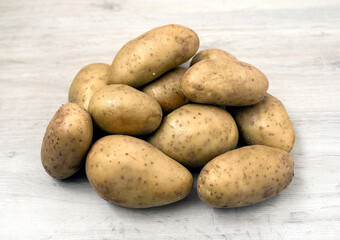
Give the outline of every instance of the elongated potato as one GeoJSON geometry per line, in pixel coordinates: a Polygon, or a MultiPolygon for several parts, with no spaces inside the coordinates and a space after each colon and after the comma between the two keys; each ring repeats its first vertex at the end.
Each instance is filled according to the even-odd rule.
{"type": "Polygon", "coordinates": [[[70,87],[69,92],[68,98],[69,102],[77,103],[80,106],[88,110],[88,106],[91,98],[94,92],[107,85],[108,84],[110,69],[110,65],[102,63],[94,63],[86,66],[81,69],[76,76],[73,81],[70,87]]]}
{"type": "Polygon", "coordinates": [[[158,101],[162,108],[163,112],[170,112],[180,107],[188,102],[188,100],[183,93],[181,88],[181,84],[182,78],[187,69],[180,67],[178,67],[161,76],[161,77],[147,85],[143,89],[143,91],[153,97],[158,101]]]}
{"type": "Polygon", "coordinates": [[[145,208],[159,206],[175,202],[181,200],[189,194],[193,185],[193,178],[190,172],[180,164],[168,157],[150,144],[142,140],[132,137],[121,135],[111,135],[98,140],[91,149],[87,157],[86,164],[86,174],[91,184],[97,193],[104,199],[118,205],[131,208],[145,208]]]}
{"type": "Polygon", "coordinates": [[[192,167],[202,167],[210,160],[218,155],[235,148],[238,141],[238,132],[236,124],[234,120],[228,112],[220,108],[213,106],[194,104],[188,104],[174,111],[167,116],[158,130],[150,137],[148,141],[170,157],[187,166],[192,167]]]}
{"type": "Polygon", "coordinates": [[[206,49],[199,52],[194,56],[191,62],[190,66],[191,66],[200,61],[207,59],[215,59],[231,61],[237,61],[236,57],[229,53],[223,50],[219,49],[215,49],[211,48],[213,49],[206,49]]]}
{"type": "Polygon", "coordinates": [[[244,106],[256,104],[264,98],[269,85],[268,80],[263,73],[252,65],[239,61],[219,60],[217,59],[213,60],[207,59],[201,61],[190,67],[183,77],[182,82],[182,88],[184,93],[191,101],[199,103],[212,104],[230,106],[244,106]]]}
{"type": "Polygon", "coordinates": [[[292,158],[287,152],[280,149],[261,145],[253,145],[244,147],[230,151],[215,158],[206,165],[202,170],[198,178],[197,187],[198,194],[200,199],[207,204],[213,207],[220,208],[229,208],[247,206],[259,202],[276,195],[288,186],[292,179],[294,174],[294,163],[292,158]]]}
{"type": "Polygon", "coordinates": [[[103,130],[109,133],[113,133],[135,135],[143,135],[148,134],[157,129],[161,122],[162,118],[162,110],[158,102],[154,98],[143,92],[137,90],[129,86],[120,84],[112,84],[104,87],[94,93],[89,105],[89,111],[95,123],[103,130]]]}
{"type": "Polygon", "coordinates": [[[260,144],[280,148],[288,152],[293,148],[295,140],[295,133],[287,112],[283,104],[278,99],[267,93],[264,99],[260,102],[252,106],[236,108],[233,111],[237,125],[239,126],[240,133],[247,144],[255,145],[260,144]]]}
{"type": "Polygon", "coordinates": [[[46,130],[43,140],[41,150],[41,159],[43,166],[48,174],[53,177],[59,179],[63,179],[69,177],[78,171],[81,166],[82,166],[83,160],[91,144],[93,133],[92,121],[90,115],[81,107],[74,103],[69,103],[62,106],[53,117],[46,130]]]}
{"type": "Polygon", "coordinates": [[[137,88],[142,86],[155,79],[171,69],[176,67],[190,59],[196,52],[199,46],[199,40],[197,34],[190,29],[180,25],[172,24],[153,29],[130,41],[121,48],[115,57],[112,63],[111,68],[110,83],[117,83],[126,84],[137,88]]]}

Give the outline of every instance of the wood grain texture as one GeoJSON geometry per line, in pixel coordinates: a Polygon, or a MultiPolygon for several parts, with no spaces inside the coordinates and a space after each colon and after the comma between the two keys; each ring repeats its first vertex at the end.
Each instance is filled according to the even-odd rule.
{"type": "Polygon", "coordinates": [[[70,1],[44,0],[17,1],[0,1],[0,218],[0,239],[182,239],[339,239],[340,231],[340,63],[340,2],[336,0],[291,0],[279,2],[267,0],[253,1],[164,1],[122,1],[106,0],[70,1]],[[296,143],[292,153],[295,163],[295,176],[291,185],[278,196],[256,205],[238,209],[213,209],[200,202],[195,190],[184,200],[168,206],[142,210],[131,210],[112,205],[99,198],[89,184],[83,171],[68,180],[62,181],[53,180],[45,173],[40,161],[40,148],[44,132],[49,121],[60,106],[67,101],[67,93],[72,80],[81,67],[93,62],[111,63],[115,54],[124,43],[150,29],[169,23],[178,23],[194,29],[199,35],[202,49],[212,47],[225,49],[241,60],[249,62],[263,71],[270,81],[269,92],[280,99],[286,106],[296,132],[296,143]]]}

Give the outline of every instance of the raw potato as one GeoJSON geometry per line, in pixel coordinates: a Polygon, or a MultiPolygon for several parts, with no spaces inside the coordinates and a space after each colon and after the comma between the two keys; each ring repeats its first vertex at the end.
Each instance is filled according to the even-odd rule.
{"type": "Polygon", "coordinates": [[[89,111],[95,123],[103,130],[109,133],[113,133],[135,135],[143,135],[148,134],[157,129],[161,122],[162,118],[162,110],[158,102],[152,97],[147,94],[137,90],[129,86],[120,84],[112,84],[104,87],[94,93],[89,105],[89,111]]]}
{"type": "Polygon", "coordinates": [[[259,202],[276,195],[288,186],[292,179],[294,174],[294,163],[292,158],[287,152],[280,149],[259,145],[254,145],[241,148],[228,152],[217,157],[208,163],[202,170],[198,178],[197,189],[199,197],[202,201],[211,206],[217,208],[229,208],[247,206],[259,202]]]}
{"type": "Polygon", "coordinates": [[[69,102],[77,103],[80,106],[88,110],[88,106],[91,98],[94,92],[107,85],[108,84],[110,69],[110,65],[102,63],[94,63],[86,66],[81,69],[76,76],[73,81],[69,90],[68,98],[69,102]]]}
{"type": "Polygon", "coordinates": [[[233,61],[237,61],[236,57],[229,53],[223,50],[219,49],[206,49],[197,53],[193,58],[190,65],[191,66],[200,61],[207,59],[216,59],[233,61]]]}
{"type": "Polygon", "coordinates": [[[81,107],[74,103],[69,103],[62,106],[56,113],[50,122],[46,130],[43,140],[41,150],[41,161],[47,173],[51,176],[58,179],[64,179],[71,176],[78,171],[89,148],[92,140],[93,132],[92,121],[90,115],[81,107]]]}
{"type": "Polygon", "coordinates": [[[236,147],[238,140],[238,132],[236,124],[234,120],[228,112],[218,107],[212,106],[193,104],[187,104],[169,114],[164,120],[160,128],[149,138],[149,142],[153,145],[172,158],[187,166],[194,167],[202,167],[211,159],[223,153],[236,147]]]}
{"type": "Polygon", "coordinates": [[[180,164],[168,157],[150,144],[142,140],[132,137],[121,135],[111,135],[98,140],[91,149],[87,157],[86,164],[86,174],[91,184],[97,193],[104,199],[118,205],[131,208],[146,208],[164,205],[181,200],[189,194],[193,186],[193,178],[190,172],[180,164]]]}
{"type": "Polygon", "coordinates": [[[182,88],[185,95],[193,102],[211,104],[230,106],[244,106],[256,104],[262,100],[269,86],[268,80],[263,73],[252,65],[240,61],[220,60],[213,60],[207,59],[201,61],[190,67],[183,77],[182,82],[182,88]]]}
{"type": "Polygon", "coordinates": [[[172,24],[153,29],[130,41],[121,48],[115,57],[112,63],[111,68],[110,83],[117,83],[126,84],[138,88],[148,83],[170,70],[189,60],[196,52],[199,46],[199,40],[197,34],[190,29],[180,25],[172,24]]]}
{"type": "Polygon", "coordinates": [[[293,148],[295,140],[295,133],[287,112],[283,104],[276,98],[269,94],[266,94],[265,98],[259,103],[252,106],[237,108],[234,111],[235,119],[240,131],[240,133],[247,144],[255,145],[257,144],[280,148],[288,152],[293,148]]]}
{"type": "Polygon", "coordinates": [[[164,112],[170,112],[180,107],[188,102],[188,100],[183,93],[181,88],[181,84],[182,78],[187,69],[180,67],[178,67],[161,76],[160,78],[144,87],[142,91],[154,97],[158,101],[162,108],[164,112]]]}

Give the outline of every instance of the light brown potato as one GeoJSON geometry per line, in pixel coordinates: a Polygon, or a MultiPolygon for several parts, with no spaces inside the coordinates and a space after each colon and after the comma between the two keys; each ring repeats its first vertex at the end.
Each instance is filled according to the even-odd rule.
{"type": "Polygon", "coordinates": [[[41,150],[41,159],[43,166],[48,174],[53,177],[59,179],[64,179],[71,176],[79,170],[83,163],[83,160],[91,144],[93,133],[92,121],[90,115],[81,107],[74,103],[67,103],[60,108],[53,117],[46,130],[43,140],[41,150]]]}
{"type": "Polygon", "coordinates": [[[213,60],[207,59],[201,61],[190,67],[183,77],[182,82],[182,88],[184,93],[191,101],[199,103],[212,104],[228,106],[244,106],[256,104],[262,100],[268,88],[269,84],[267,78],[260,70],[249,64],[239,61],[213,60]]]}
{"type": "Polygon", "coordinates": [[[113,133],[135,135],[143,135],[148,134],[157,129],[161,122],[162,118],[162,110],[158,102],[152,97],[147,94],[126,85],[118,84],[112,84],[104,87],[94,93],[89,105],[89,112],[94,122],[103,130],[109,133],[113,133]]]}
{"type": "Polygon", "coordinates": [[[230,151],[215,158],[206,165],[202,170],[198,178],[197,189],[199,198],[208,205],[217,208],[229,208],[247,206],[267,199],[276,195],[289,185],[294,175],[294,163],[292,158],[287,152],[280,149],[261,145],[253,145],[244,147],[230,151]]]}
{"type": "Polygon", "coordinates": [[[91,184],[97,193],[104,199],[118,205],[131,208],[147,208],[169,204],[180,200],[187,196],[190,192],[193,186],[193,178],[190,172],[184,167],[161,152],[150,144],[142,140],[133,137],[121,135],[111,135],[98,140],[91,149],[87,157],[86,164],[86,174],[91,184]]]}
{"type": "Polygon", "coordinates": [[[237,61],[236,57],[229,53],[223,50],[219,49],[215,49],[211,48],[213,49],[206,49],[199,52],[194,56],[191,62],[190,66],[192,66],[196,63],[203,60],[208,59],[215,59],[231,61],[237,61]]]}
{"type": "Polygon", "coordinates": [[[153,97],[158,101],[162,108],[164,112],[170,112],[180,107],[188,102],[188,100],[183,93],[181,88],[181,84],[182,78],[187,69],[179,67],[168,72],[160,77],[156,80],[147,85],[143,89],[143,91],[153,97]]]}
{"type": "Polygon", "coordinates": [[[69,102],[77,103],[80,106],[88,110],[88,106],[91,98],[94,92],[107,85],[108,85],[109,76],[110,70],[110,65],[102,63],[94,63],[86,66],[81,69],[76,76],[73,81],[70,87],[69,92],[68,98],[69,102]]]}
{"type": "Polygon", "coordinates": [[[234,120],[228,112],[220,108],[213,106],[193,104],[188,104],[174,111],[167,116],[158,130],[147,140],[153,145],[172,158],[185,165],[191,167],[202,167],[210,160],[218,155],[235,148],[238,141],[238,132],[236,124],[234,120]]]}
{"type": "Polygon", "coordinates": [[[148,83],[170,70],[189,60],[196,52],[199,46],[199,40],[197,34],[190,29],[180,25],[172,24],[153,29],[130,41],[121,48],[115,57],[112,63],[111,68],[110,83],[117,83],[126,84],[138,88],[148,83]]]}
{"type": "Polygon", "coordinates": [[[267,94],[262,101],[252,106],[236,108],[233,111],[237,125],[244,140],[247,144],[254,145],[265,145],[282,149],[288,152],[293,148],[295,140],[295,133],[287,112],[283,104],[276,98],[269,94],[267,94]]]}

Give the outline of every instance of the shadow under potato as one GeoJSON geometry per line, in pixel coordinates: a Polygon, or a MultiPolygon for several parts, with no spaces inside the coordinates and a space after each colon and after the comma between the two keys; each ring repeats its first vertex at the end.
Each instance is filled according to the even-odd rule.
{"type": "Polygon", "coordinates": [[[76,173],[69,177],[60,181],[64,182],[87,182],[88,180],[86,175],[85,166],[85,159],[84,159],[81,167],[76,173]]]}

